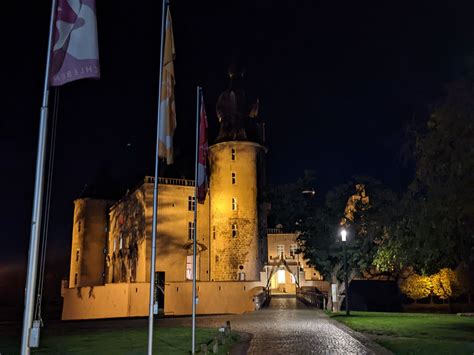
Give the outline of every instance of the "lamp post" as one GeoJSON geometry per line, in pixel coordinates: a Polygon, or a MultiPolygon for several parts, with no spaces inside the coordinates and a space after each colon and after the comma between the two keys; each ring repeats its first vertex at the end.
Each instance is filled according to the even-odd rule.
{"type": "Polygon", "coordinates": [[[300,270],[299,257],[300,249],[298,249],[296,255],[297,253],[297,284],[300,289],[300,270]]]}
{"type": "Polygon", "coordinates": [[[345,246],[346,242],[347,232],[344,228],[341,231],[341,238],[343,247],[343,251],[344,271],[344,279],[346,294],[346,315],[349,316],[350,314],[349,290],[348,283],[348,274],[347,267],[346,250],[345,246]]]}

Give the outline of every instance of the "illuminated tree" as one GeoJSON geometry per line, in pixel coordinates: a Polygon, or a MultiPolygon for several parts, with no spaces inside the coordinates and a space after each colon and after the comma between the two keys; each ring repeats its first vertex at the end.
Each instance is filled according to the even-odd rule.
{"type": "MultiPolygon", "coordinates": [[[[369,278],[382,275],[373,267],[373,259],[381,242],[386,236],[386,224],[390,221],[392,210],[397,204],[397,197],[379,182],[371,178],[359,177],[346,184],[338,186],[327,194],[324,206],[317,209],[314,214],[302,221],[300,239],[305,257],[324,277],[328,281],[337,285],[339,295],[345,291],[343,280],[344,274],[342,248],[340,233],[341,217],[349,232],[349,236],[346,243],[349,269],[349,282],[356,277],[362,277],[369,278]]],[[[328,308],[332,307],[331,297],[329,297],[328,308]]],[[[336,306],[336,311],[341,306],[341,300],[336,306]]],[[[390,277],[388,272],[384,276],[390,277]]]]}
{"type": "Polygon", "coordinates": [[[416,274],[412,274],[405,279],[400,282],[400,288],[401,292],[408,296],[410,298],[416,301],[427,297],[431,294],[432,290],[432,280],[430,276],[425,276],[416,274]]]}
{"type": "Polygon", "coordinates": [[[458,278],[456,272],[451,269],[447,268],[443,268],[437,273],[431,276],[431,280],[433,287],[433,293],[441,299],[445,300],[445,299],[449,300],[452,296],[458,296],[462,292],[458,278]]]}

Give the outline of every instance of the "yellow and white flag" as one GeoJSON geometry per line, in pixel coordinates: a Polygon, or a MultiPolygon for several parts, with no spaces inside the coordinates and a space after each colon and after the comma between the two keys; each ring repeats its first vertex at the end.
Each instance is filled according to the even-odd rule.
{"type": "Polygon", "coordinates": [[[163,59],[160,106],[160,113],[159,142],[158,156],[161,158],[165,158],[168,165],[173,163],[173,137],[176,126],[176,116],[174,90],[175,81],[173,60],[175,56],[175,51],[172,27],[171,16],[168,8],[166,21],[164,50],[163,59]]]}

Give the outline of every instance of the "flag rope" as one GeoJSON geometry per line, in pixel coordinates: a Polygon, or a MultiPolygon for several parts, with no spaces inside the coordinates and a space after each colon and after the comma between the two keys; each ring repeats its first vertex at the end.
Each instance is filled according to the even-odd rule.
{"type": "Polygon", "coordinates": [[[41,314],[42,312],[42,304],[44,284],[44,280],[46,256],[48,237],[50,214],[50,209],[52,190],[52,181],[54,169],[54,162],[56,138],[57,124],[59,101],[60,87],[56,87],[54,91],[54,99],[52,119],[51,136],[49,156],[49,162],[46,186],[46,198],[44,202],[45,208],[43,216],[44,220],[41,242],[40,267],[39,271],[38,288],[36,310],[34,319],[40,321],[43,327],[43,322],[41,314]]]}

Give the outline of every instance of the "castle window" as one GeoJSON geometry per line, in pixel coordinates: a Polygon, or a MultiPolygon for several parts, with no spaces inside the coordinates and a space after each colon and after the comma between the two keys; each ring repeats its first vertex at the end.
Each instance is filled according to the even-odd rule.
{"type": "Polygon", "coordinates": [[[284,245],[277,245],[277,255],[278,257],[282,257],[283,259],[284,255],[284,245]]]}
{"type": "Polygon", "coordinates": [[[78,280],[78,273],[75,273],[74,280],[74,285],[77,286],[78,280]]]}
{"type": "Polygon", "coordinates": [[[232,161],[235,161],[236,159],[236,149],[234,148],[232,148],[231,153],[231,157],[232,161]]]}
{"type": "Polygon", "coordinates": [[[81,230],[81,223],[79,220],[78,225],[78,232],[82,231],[81,230]]]}
{"type": "MultiPolygon", "coordinates": [[[[186,258],[186,279],[188,280],[192,280],[193,278],[193,255],[187,255],[186,258]]],[[[199,266],[198,268],[199,262],[199,255],[196,255],[196,268],[197,272],[196,275],[196,279],[199,280],[199,266]]]]}
{"type": "Polygon", "coordinates": [[[219,262],[219,256],[216,255],[215,257],[215,261],[216,263],[219,262]]]}
{"type": "Polygon", "coordinates": [[[119,249],[121,250],[123,247],[123,239],[121,235],[119,242],[119,249]]]}
{"type": "Polygon", "coordinates": [[[116,243],[117,245],[116,240],[114,237],[113,244],[113,250],[115,253],[116,249],[116,243]]]}
{"type": "Polygon", "coordinates": [[[232,199],[232,210],[235,211],[237,210],[237,200],[234,196],[232,199]]]}
{"type": "Polygon", "coordinates": [[[195,197],[193,196],[188,196],[188,211],[194,211],[195,209],[195,197]]]}
{"type": "Polygon", "coordinates": [[[76,252],[76,262],[78,262],[79,261],[80,249],[77,249],[76,252]]]}
{"type": "Polygon", "coordinates": [[[232,224],[232,236],[233,238],[237,237],[238,230],[237,228],[237,224],[232,224]]]}
{"type": "Polygon", "coordinates": [[[232,171],[231,176],[232,185],[235,185],[236,183],[236,174],[237,173],[233,172],[232,171]]]}
{"type": "Polygon", "coordinates": [[[297,247],[297,245],[296,244],[292,244],[291,246],[290,244],[290,256],[293,257],[296,255],[297,247]]]}
{"type": "Polygon", "coordinates": [[[213,239],[216,239],[216,227],[214,224],[212,231],[213,239]]]}
{"type": "Polygon", "coordinates": [[[188,239],[191,240],[193,239],[195,231],[194,224],[194,222],[188,222],[188,239]]]}

